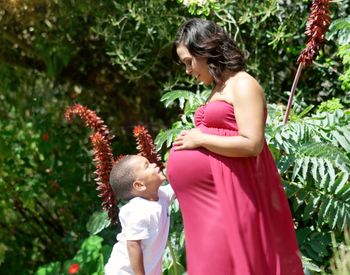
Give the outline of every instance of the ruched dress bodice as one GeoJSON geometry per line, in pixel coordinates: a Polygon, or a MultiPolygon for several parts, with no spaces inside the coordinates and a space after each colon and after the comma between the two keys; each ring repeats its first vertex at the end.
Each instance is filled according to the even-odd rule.
{"type": "Polygon", "coordinates": [[[195,126],[202,129],[207,132],[214,131],[220,131],[224,130],[233,135],[238,134],[238,129],[233,111],[232,112],[233,106],[225,101],[212,101],[205,105],[201,105],[197,110],[195,114],[195,126]]]}
{"type": "MultiPolygon", "coordinates": [[[[257,157],[226,157],[213,153],[202,147],[189,150],[171,150],[167,164],[167,175],[178,199],[183,217],[185,234],[187,269],[188,275],[218,274],[231,275],[299,275],[303,274],[292,220],[288,204],[276,166],[266,143],[262,151],[257,157]]],[[[239,132],[233,106],[225,101],[213,101],[199,107],[195,114],[195,126],[200,129],[203,133],[220,136],[237,136],[239,132]]]]}

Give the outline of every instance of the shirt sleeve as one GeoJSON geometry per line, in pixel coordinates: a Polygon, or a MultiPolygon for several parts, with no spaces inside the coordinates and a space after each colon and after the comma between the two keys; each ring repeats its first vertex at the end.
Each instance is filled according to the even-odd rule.
{"type": "Polygon", "coordinates": [[[150,229],[150,221],[148,216],[146,213],[142,213],[142,210],[139,209],[135,210],[135,209],[129,213],[128,221],[127,222],[125,228],[125,234],[126,240],[140,240],[147,239],[149,238],[151,234],[150,229]]]}
{"type": "Polygon", "coordinates": [[[171,204],[174,200],[176,197],[174,192],[170,184],[166,184],[168,185],[164,185],[160,187],[160,191],[164,194],[165,194],[165,195],[167,199],[169,204],[171,204]]]}

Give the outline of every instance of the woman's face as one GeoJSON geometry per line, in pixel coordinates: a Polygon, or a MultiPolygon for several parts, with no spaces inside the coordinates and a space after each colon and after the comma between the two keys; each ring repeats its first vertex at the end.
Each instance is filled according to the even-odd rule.
{"type": "Polygon", "coordinates": [[[182,44],[180,44],[177,48],[177,53],[182,63],[185,65],[186,69],[186,73],[196,78],[198,82],[199,81],[202,82],[206,85],[208,85],[212,83],[213,79],[209,72],[209,70],[207,62],[207,58],[203,57],[196,57],[190,54],[190,53],[186,47],[182,44]]]}

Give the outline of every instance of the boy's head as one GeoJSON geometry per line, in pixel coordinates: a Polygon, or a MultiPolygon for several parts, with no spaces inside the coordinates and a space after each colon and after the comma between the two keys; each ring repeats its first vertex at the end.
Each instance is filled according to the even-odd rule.
{"type": "Polygon", "coordinates": [[[113,165],[110,175],[110,183],[113,191],[117,198],[118,199],[130,199],[137,196],[143,197],[147,199],[153,199],[158,193],[159,188],[165,180],[165,177],[161,170],[157,167],[155,163],[151,163],[144,157],[137,155],[127,155],[113,165]]]}

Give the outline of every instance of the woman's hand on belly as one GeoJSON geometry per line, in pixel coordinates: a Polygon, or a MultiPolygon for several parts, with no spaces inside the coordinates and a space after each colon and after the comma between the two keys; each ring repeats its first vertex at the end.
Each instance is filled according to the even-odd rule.
{"type": "Polygon", "coordinates": [[[197,128],[194,128],[194,129],[183,131],[177,137],[174,142],[173,145],[174,150],[178,150],[193,149],[200,147],[200,142],[202,134],[203,134],[201,130],[197,128]]]}

